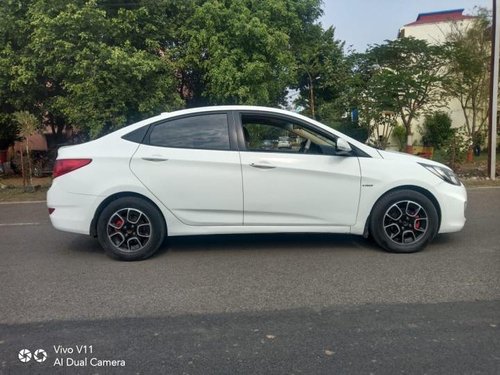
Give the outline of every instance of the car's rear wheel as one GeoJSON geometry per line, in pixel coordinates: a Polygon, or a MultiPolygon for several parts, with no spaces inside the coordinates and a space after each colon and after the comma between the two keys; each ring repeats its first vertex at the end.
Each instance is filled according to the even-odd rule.
{"type": "Polygon", "coordinates": [[[162,215],[156,207],[148,201],[135,197],[123,197],[111,202],[100,214],[97,224],[97,228],[98,240],[108,255],[114,258],[124,260],[140,260],[148,258],[156,252],[163,242],[166,234],[166,227],[162,215]]]}
{"type": "Polygon", "coordinates": [[[422,250],[436,234],[439,226],[438,220],[439,220],[436,208],[429,198],[419,192],[411,190],[398,190],[389,193],[381,198],[375,205],[372,211],[370,222],[370,231],[376,243],[387,251],[401,253],[410,253],[422,250]]]}

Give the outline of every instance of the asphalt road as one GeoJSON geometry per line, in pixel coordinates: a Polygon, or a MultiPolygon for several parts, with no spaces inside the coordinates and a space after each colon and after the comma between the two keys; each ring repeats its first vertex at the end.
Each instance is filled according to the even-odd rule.
{"type": "Polygon", "coordinates": [[[269,235],[196,237],[172,239],[168,247],[149,260],[130,263],[114,261],[106,257],[95,239],[55,231],[50,225],[44,204],[0,204],[0,373],[123,373],[168,374],[302,373],[309,374],[356,373],[500,374],[500,188],[469,190],[468,222],[461,233],[440,236],[423,252],[406,255],[387,254],[363,238],[341,235],[269,235]],[[33,358],[24,364],[17,359],[20,349],[29,349],[32,353],[40,347],[48,353],[48,359],[40,364],[33,358]],[[99,359],[115,360],[115,367],[94,366],[99,359]],[[67,353],[54,352],[61,345],[67,353]]]}

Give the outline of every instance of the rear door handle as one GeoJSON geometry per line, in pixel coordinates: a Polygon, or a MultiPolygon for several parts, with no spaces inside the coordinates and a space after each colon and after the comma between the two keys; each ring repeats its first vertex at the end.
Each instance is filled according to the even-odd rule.
{"type": "Polygon", "coordinates": [[[167,161],[168,160],[167,158],[153,157],[143,157],[142,159],[146,161],[157,162],[167,161]]]}
{"type": "Polygon", "coordinates": [[[251,163],[250,166],[255,168],[264,169],[273,169],[277,167],[272,165],[267,164],[263,164],[251,163]]]}

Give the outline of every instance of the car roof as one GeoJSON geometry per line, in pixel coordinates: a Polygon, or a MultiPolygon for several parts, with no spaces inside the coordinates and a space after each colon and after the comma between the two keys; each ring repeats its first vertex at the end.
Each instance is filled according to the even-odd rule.
{"type": "Polygon", "coordinates": [[[272,113],[298,117],[306,121],[310,121],[312,120],[295,112],[288,111],[283,109],[260,106],[238,105],[224,105],[220,106],[210,106],[182,109],[170,112],[164,112],[159,115],[131,124],[114,132],[117,136],[121,136],[142,126],[159,121],[174,117],[200,113],[227,111],[250,111],[272,113]]]}
{"type": "Polygon", "coordinates": [[[188,114],[192,113],[212,111],[227,111],[231,110],[236,111],[242,111],[246,110],[253,111],[263,111],[281,113],[290,113],[291,111],[283,109],[272,107],[259,106],[243,105],[222,105],[220,106],[208,106],[192,108],[184,109],[179,110],[171,112],[164,112],[160,115],[169,115],[173,113],[179,114],[184,113],[188,114]]]}

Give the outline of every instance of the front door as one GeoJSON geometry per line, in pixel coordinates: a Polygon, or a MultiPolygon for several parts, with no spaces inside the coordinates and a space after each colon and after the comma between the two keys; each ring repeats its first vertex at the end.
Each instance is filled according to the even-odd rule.
{"type": "Polygon", "coordinates": [[[241,113],[239,125],[244,138],[244,149],[241,153],[244,195],[244,225],[303,226],[310,225],[349,226],[355,223],[358,209],[360,190],[360,168],[357,156],[345,156],[335,155],[335,140],[324,136],[305,124],[295,122],[287,117],[247,113],[241,113]]]}

